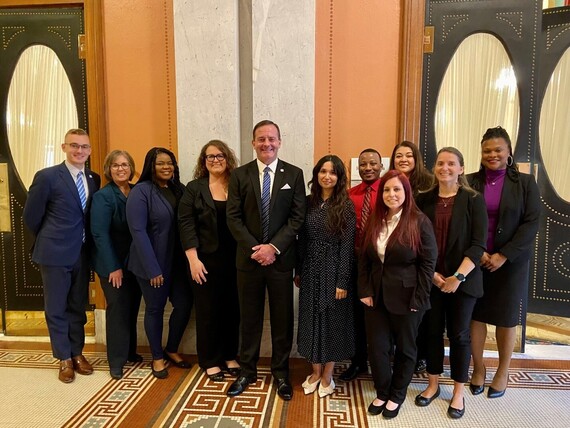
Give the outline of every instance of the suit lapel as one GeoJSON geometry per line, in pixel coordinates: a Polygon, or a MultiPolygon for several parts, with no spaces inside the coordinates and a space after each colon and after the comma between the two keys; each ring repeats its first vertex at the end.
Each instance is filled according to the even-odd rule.
{"type": "Polygon", "coordinates": [[[91,170],[87,168],[85,168],[85,173],[87,181],[89,192],[89,198],[98,190],[94,179],[91,170]]]}
{"type": "Polygon", "coordinates": [[[272,211],[280,189],[281,189],[284,184],[285,176],[285,171],[283,162],[279,160],[276,166],[276,170],[275,170],[272,190],[271,194],[270,207],[270,212],[272,211]]]}
{"type": "Polygon", "coordinates": [[[250,162],[248,168],[247,173],[251,182],[252,187],[253,187],[258,207],[258,211],[261,219],[261,189],[259,177],[259,171],[257,165],[257,160],[253,160],[255,161],[250,162]]]}
{"type": "Polygon", "coordinates": [[[209,183],[208,178],[204,178],[199,180],[199,186],[200,192],[204,200],[208,206],[215,210],[215,204],[211,193],[209,189],[209,183]]]}
{"type": "Polygon", "coordinates": [[[465,220],[465,215],[466,199],[470,196],[468,192],[465,191],[461,188],[459,188],[454,202],[453,209],[449,226],[447,239],[446,250],[447,251],[453,247],[457,238],[458,238],[459,234],[453,232],[461,230],[461,225],[465,220]]]}
{"type": "Polygon", "coordinates": [[[77,203],[80,209],[83,210],[77,187],[69,170],[64,161],[59,167],[59,173],[61,178],[68,187],[70,192],[73,196],[77,203]]]}

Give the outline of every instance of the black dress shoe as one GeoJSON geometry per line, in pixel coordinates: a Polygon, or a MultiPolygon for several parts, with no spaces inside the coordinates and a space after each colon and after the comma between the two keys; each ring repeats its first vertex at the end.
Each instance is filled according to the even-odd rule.
{"type": "Polygon", "coordinates": [[[437,390],[430,398],[422,396],[422,393],[421,393],[415,397],[415,404],[420,407],[425,407],[429,405],[435,399],[440,395],[440,387],[438,386],[437,390]]]}
{"type": "Polygon", "coordinates": [[[382,413],[383,418],[387,419],[391,419],[396,417],[397,416],[398,416],[401,406],[399,403],[395,410],[390,410],[386,408],[385,407],[382,413]]]}
{"type": "Polygon", "coordinates": [[[165,351],[163,352],[164,356],[164,359],[170,362],[179,368],[188,369],[192,367],[191,363],[184,361],[186,360],[181,359],[180,361],[176,361],[165,351]]]}
{"type": "Polygon", "coordinates": [[[136,354],[130,355],[128,356],[127,361],[131,363],[139,363],[143,362],[143,357],[139,354],[138,354],[134,353],[136,354]]]}
{"type": "Polygon", "coordinates": [[[244,392],[248,385],[256,382],[256,378],[251,376],[251,378],[244,376],[239,376],[230,386],[226,394],[231,397],[236,396],[244,392]]]}
{"type": "Polygon", "coordinates": [[[478,395],[484,392],[484,385],[475,385],[471,383],[469,385],[470,392],[471,390],[472,395],[478,395]]]}
{"type": "Polygon", "coordinates": [[[415,370],[414,369],[415,374],[420,374],[425,372],[427,368],[427,363],[426,359],[418,359],[416,363],[415,370]]]}
{"type": "Polygon", "coordinates": [[[359,374],[368,372],[367,371],[367,367],[365,366],[360,366],[355,364],[351,364],[339,377],[340,380],[345,381],[350,381],[356,378],[359,374]]]}
{"type": "Polygon", "coordinates": [[[288,379],[286,378],[280,378],[282,379],[277,379],[277,390],[278,394],[283,400],[288,401],[292,399],[293,391],[292,387],[288,379]]]}
{"type": "Polygon", "coordinates": [[[372,415],[379,415],[385,408],[387,401],[382,404],[383,405],[378,406],[374,405],[373,402],[369,405],[368,409],[368,413],[372,415]]]}
{"type": "Polygon", "coordinates": [[[462,417],[464,415],[465,411],[465,401],[463,398],[463,407],[462,409],[458,409],[451,407],[451,404],[448,408],[447,412],[449,417],[453,419],[458,419],[462,417]]]}
{"type": "Polygon", "coordinates": [[[502,390],[497,390],[491,387],[489,387],[487,395],[488,398],[497,398],[501,397],[505,394],[506,388],[502,390]]]}
{"type": "Polygon", "coordinates": [[[110,368],[110,374],[112,378],[116,380],[120,380],[123,376],[123,370],[120,368],[110,368]]]}

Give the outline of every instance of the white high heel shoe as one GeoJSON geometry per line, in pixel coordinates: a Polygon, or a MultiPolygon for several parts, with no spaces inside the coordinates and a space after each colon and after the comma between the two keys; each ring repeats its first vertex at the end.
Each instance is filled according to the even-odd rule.
{"type": "Polygon", "coordinates": [[[304,390],[305,395],[307,395],[313,393],[317,388],[321,379],[317,379],[314,383],[310,383],[309,380],[311,376],[310,374],[303,383],[302,386],[304,390]]]}
{"type": "Polygon", "coordinates": [[[333,379],[331,379],[329,386],[325,387],[323,387],[322,382],[320,384],[318,389],[318,393],[321,398],[322,398],[333,393],[335,389],[335,384],[333,379]]]}

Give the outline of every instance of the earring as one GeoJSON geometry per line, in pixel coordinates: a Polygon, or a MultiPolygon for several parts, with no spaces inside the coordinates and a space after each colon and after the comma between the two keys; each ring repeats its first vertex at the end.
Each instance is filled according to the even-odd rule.
{"type": "Polygon", "coordinates": [[[512,156],[510,154],[507,159],[507,166],[510,167],[514,164],[514,160],[512,156]]]}

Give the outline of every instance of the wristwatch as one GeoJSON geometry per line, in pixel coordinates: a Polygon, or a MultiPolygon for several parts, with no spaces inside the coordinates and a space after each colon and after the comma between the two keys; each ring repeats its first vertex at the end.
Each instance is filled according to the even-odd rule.
{"type": "Polygon", "coordinates": [[[457,278],[460,282],[465,282],[466,279],[464,275],[458,272],[455,272],[453,276],[457,278]]]}

